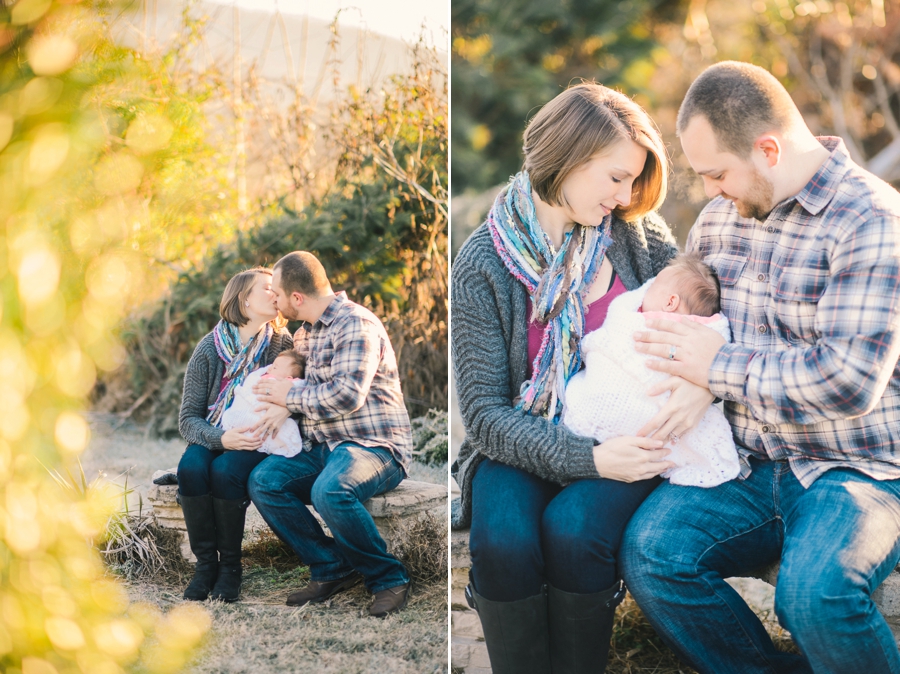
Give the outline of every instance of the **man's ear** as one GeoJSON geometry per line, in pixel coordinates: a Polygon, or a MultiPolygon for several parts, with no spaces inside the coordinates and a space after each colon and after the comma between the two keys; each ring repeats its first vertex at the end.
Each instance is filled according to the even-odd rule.
{"type": "Polygon", "coordinates": [[[773,135],[763,135],[758,138],[754,145],[754,150],[762,152],[767,164],[771,168],[778,164],[780,160],[782,152],[781,143],[779,139],[773,135]]]}

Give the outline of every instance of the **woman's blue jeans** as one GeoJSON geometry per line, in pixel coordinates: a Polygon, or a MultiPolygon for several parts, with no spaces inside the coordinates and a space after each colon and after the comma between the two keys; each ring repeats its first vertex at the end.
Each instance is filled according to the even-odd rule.
{"type": "Polygon", "coordinates": [[[589,594],[607,589],[618,580],[616,558],[623,532],[631,515],[658,483],[659,479],[627,483],[602,478],[579,480],[565,487],[542,479],[521,469],[485,458],[477,467],[472,484],[472,521],[469,538],[473,580],[476,591],[488,600],[510,602],[537,595],[545,583],[570,593],[589,594]]]}
{"type": "Polygon", "coordinates": [[[733,481],[708,489],[665,484],[647,499],[629,525],[620,557],[627,586],[661,637],[688,664],[704,674],[813,673],[900,673],[900,659],[892,633],[870,596],[897,564],[900,557],[900,480],[878,482],[854,470],[831,469],[805,489],[785,462],[751,460],[753,473],[745,481],[733,481]],[[781,562],[775,595],[775,610],[781,625],[788,629],[805,657],[778,652],[756,615],[723,579],[743,576],[780,558],[781,562]]]}
{"type": "Polygon", "coordinates": [[[236,450],[212,451],[201,445],[192,444],[187,447],[179,462],[177,471],[179,491],[183,496],[194,497],[210,494],[215,498],[226,500],[246,499],[248,495],[247,484],[250,473],[269,455],[263,452],[236,450]]]}
{"type": "Polygon", "coordinates": [[[404,472],[388,449],[363,447],[346,441],[330,451],[325,443],[314,444],[292,458],[273,456],[252,473],[249,484],[251,499],[265,520],[280,539],[287,543],[309,567],[312,581],[329,581],[345,577],[355,569],[364,576],[367,588],[373,593],[407,583],[409,579],[403,564],[387,551],[385,543],[363,503],[371,497],[393,489],[403,480],[404,472]],[[327,536],[307,505],[314,505],[334,537],[327,536]]]}

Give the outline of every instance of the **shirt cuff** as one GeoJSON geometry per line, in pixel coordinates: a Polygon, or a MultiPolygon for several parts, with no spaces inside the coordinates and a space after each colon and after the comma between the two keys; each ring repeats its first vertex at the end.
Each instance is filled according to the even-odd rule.
{"type": "Polygon", "coordinates": [[[744,387],[750,363],[755,353],[753,349],[730,343],[722,346],[717,353],[710,368],[708,375],[708,383],[710,392],[718,398],[728,401],[735,401],[745,404],[744,387]]]}

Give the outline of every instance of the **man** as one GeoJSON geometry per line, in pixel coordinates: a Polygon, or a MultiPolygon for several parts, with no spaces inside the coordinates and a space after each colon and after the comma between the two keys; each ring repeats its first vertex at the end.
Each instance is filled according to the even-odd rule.
{"type": "Polygon", "coordinates": [[[362,503],[373,496],[393,489],[405,476],[412,453],[411,429],[400,386],[395,356],[385,329],[377,317],[363,307],[348,300],[344,292],[334,294],[320,261],[309,252],[292,252],[276,262],[272,282],[277,307],[286,318],[304,321],[294,337],[295,349],[307,359],[305,380],[261,381],[254,391],[262,401],[272,404],[261,427],[267,433],[275,430],[290,413],[298,413],[305,450],[293,458],[271,456],[253,472],[248,485],[251,499],[274,532],[291,547],[310,569],[310,585],[288,597],[287,604],[293,606],[322,601],[362,580],[376,598],[368,613],[379,618],[401,610],[408,602],[409,578],[403,565],[386,551],[386,545],[362,503]],[[334,536],[326,534],[305,505],[312,503],[334,536]]]}
{"type": "MultiPolygon", "coordinates": [[[[900,197],[891,187],[853,163],[839,138],[814,138],[785,89],[768,72],[746,63],[724,62],[707,69],[691,86],[679,112],[677,128],[687,160],[702,179],[710,199],[690,234],[687,249],[700,251],[719,274],[723,310],[731,322],[735,342],[727,344],[713,331],[694,323],[647,322],[660,331],[637,334],[639,349],[661,357],[656,368],[701,387],[693,390],[722,398],[742,457],[740,478],[711,489],[663,485],[646,500],[628,527],[621,560],[627,585],[660,635],[691,667],[714,674],[770,672],[900,672],[900,658],[890,630],[870,596],[900,559],[900,228],[900,197]],[[774,606],[780,623],[789,630],[803,655],[777,652],[761,623],[724,578],[743,575],[781,559],[774,606]]],[[[689,424],[677,418],[665,422],[665,413],[656,421],[676,436],[689,424]]]]}

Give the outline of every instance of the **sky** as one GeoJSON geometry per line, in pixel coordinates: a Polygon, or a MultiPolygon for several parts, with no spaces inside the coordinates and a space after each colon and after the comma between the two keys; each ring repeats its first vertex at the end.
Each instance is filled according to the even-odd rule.
{"type": "Polygon", "coordinates": [[[340,16],[341,25],[367,28],[372,31],[411,42],[418,38],[423,21],[431,35],[427,35],[431,44],[446,45],[447,35],[449,31],[449,0],[233,0],[212,0],[218,4],[227,5],[237,4],[240,8],[275,11],[276,6],[284,14],[308,15],[330,22],[334,17],[338,9],[347,8],[340,16]]]}

